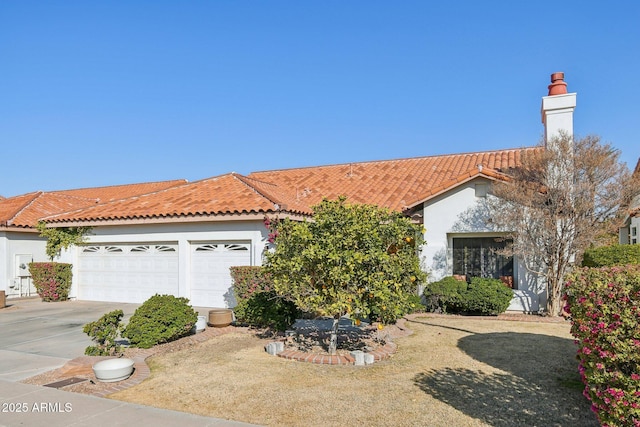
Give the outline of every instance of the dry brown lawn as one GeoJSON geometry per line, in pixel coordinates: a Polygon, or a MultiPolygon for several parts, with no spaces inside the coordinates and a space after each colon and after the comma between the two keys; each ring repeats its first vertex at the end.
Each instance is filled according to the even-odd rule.
{"type": "Polygon", "coordinates": [[[270,426],[506,426],[598,426],[597,422],[581,392],[574,346],[567,323],[543,323],[425,315],[406,323],[415,332],[408,337],[396,339],[398,351],[392,358],[369,366],[330,366],[290,361],[266,354],[263,347],[268,342],[250,334],[230,334],[214,338],[191,348],[156,356],[149,360],[152,373],[149,379],[134,387],[109,396],[115,399],[204,415],[270,426]]]}

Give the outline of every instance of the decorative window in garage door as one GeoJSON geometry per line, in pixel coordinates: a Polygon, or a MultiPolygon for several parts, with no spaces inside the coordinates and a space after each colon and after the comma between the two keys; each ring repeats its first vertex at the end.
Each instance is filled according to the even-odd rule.
{"type": "Polygon", "coordinates": [[[159,245],[100,245],[102,246],[95,245],[83,247],[82,252],[88,254],[93,253],[97,254],[120,253],[136,253],[140,254],[145,253],[154,254],[152,253],[177,252],[177,245],[169,245],[161,244],[159,245]]]}
{"type": "Polygon", "coordinates": [[[244,244],[240,243],[241,244],[235,243],[222,243],[218,244],[205,244],[197,246],[195,249],[196,252],[208,252],[213,251],[217,252],[240,251],[248,251],[250,247],[249,243],[244,244]]]}

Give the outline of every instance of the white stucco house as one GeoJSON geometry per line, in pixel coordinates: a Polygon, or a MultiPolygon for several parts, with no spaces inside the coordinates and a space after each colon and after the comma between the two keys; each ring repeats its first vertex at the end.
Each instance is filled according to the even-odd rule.
{"type": "MultiPolygon", "coordinates": [[[[44,242],[32,228],[42,218],[52,227],[93,226],[87,244],[65,251],[58,261],[73,263],[74,275],[71,297],[76,299],[141,303],[156,292],[188,297],[194,306],[211,307],[234,306],[229,266],[261,265],[269,233],[263,223],[265,217],[310,218],[313,213],[311,207],[325,198],[347,197],[350,202],[375,204],[399,211],[424,224],[426,245],[421,251],[422,263],[432,281],[451,274],[500,278],[515,289],[511,310],[536,311],[545,304],[546,297],[543,284],[524,269],[517,259],[496,255],[494,249],[504,245],[504,234],[492,229],[487,220],[486,201],[491,195],[491,183],[508,175],[509,169],[517,167],[523,153],[541,147],[530,147],[479,152],[254,172],[248,175],[230,173],[194,182],[175,181],[25,195],[0,200],[0,290],[5,289],[9,297],[17,296],[29,280],[21,266],[29,259],[45,261],[44,242]]],[[[548,138],[562,131],[572,133],[576,93],[567,93],[562,73],[554,73],[548,95],[542,98],[542,121],[548,138]]]]}
{"type": "MultiPolygon", "coordinates": [[[[640,244],[640,196],[636,196],[631,203],[628,214],[625,216],[623,225],[619,231],[619,244],[640,244]]],[[[634,176],[640,182],[640,159],[639,159],[634,171],[634,176]]]]}

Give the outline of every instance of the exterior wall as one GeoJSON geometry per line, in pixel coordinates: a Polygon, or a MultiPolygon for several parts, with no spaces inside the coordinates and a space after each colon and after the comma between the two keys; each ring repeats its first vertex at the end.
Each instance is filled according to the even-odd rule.
{"type": "MultiPolygon", "coordinates": [[[[640,244],[640,214],[635,216],[627,216],[624,224],[619,230],[619,244],[640,244]],[[635,235],[633,234],[635,230],[635,235]]],[[[633,200],[630,205],[630,212],[640,208],[640,196],[636,196],[633,200]]]]}
{"type": "Polygon", "coordinates": [[[38,233],[26,232],[2,231],[0,235],[0,290],[5,290],[7,298],[37,295],[31,279],[20,272],[17,259],[38,262],[43,262],[50,261],[45,252],[46,240],[39,237],[38,233]]]}
{"type": "Polygon", "coordinates": [[[542,116],[542,121],[545,127],[545,141],[550,142],[554,138],[560,136],[560,132],[562,131],[569,135],[573,135],[573,113],[576,106],[576,93],[570,93],[568,94],[556,95],[543,97],[541,110],[542,116]]]}
{"type": "MultiPolygon", "coordinates": [[[[487,205],[487,197],[493,196],[479,197],[475,195],[484,193],[476,191],[479,185],[490,185],[489,181],[479,177],[425,203],[423,209],[426,245],[421,252],[423,269],[429,274],[428,281],[435,281],[452,274],[452,261],[450,255],[454,237],[484,237],[505,235],[491,227],[487,220],[489,216],[489,211],[487,205]]],[[[510,310],[529,311],[537,311],[546,302],[545,288],[538,279],[528,272],[517,258],[514,261],[514,288],[517,288],[510,310]]]]}
{"type": "Polygon", "coordinates": [[[631,217],[630,225],[629,230],[630,230],[628,243],[635,244],[640,244],[640,217],[631,217]],[[635,230],[635,234],[634,236],[634,232],[635,230]]]}
{"type": "MultiPolygon", "coordinates": [[[[219,222],[145,225],[111,226],[95,227],[87,238],[87,244],[121,243],[177,243],[179,247],[179,296],[190,298],[190,251],[191,243],[215,241],[238,241],[251,242],[251,265],[262,265],[263,252],[266,248],[268,233],[262,221],[223,221],[219,222]]],[[[70,298],[76,298],[78,294],[78,273],[77,268],[81,249],[77,247],[72,247],[61,255],[59,261],[73,263],[73,281],[70,293],[70,298]]]]}
{"type": "Polygon", "coordinates": [[[460,186],[425,203],[423,209],[426,245],[422,251],[422,258],[423,266],[429,275],[429,281],[436,281],[445,276],[452,274],[452,267],[449,255],[449,250],[452,246],[452,237],[474,237],[496,232],[488,227],[486,220],[488,213],[484,198],[476,197],[476,184],[488,185],[488,181],[484,179],[477,179],[460,186]]]}

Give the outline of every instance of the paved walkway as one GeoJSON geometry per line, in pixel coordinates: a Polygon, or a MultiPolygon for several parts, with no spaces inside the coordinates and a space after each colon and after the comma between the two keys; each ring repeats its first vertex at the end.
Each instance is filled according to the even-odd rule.
{"type": "MultiPolygon", "coordinates": [[[[68,426],[125,426],[129,427],[164,426],[251,426],[249,424],[128,403],[99,397],[139,383],[149,375],[149,369],[144,360],[153,350],[142,350],[134,356],[136,370],[130,379],[109,385],[93,395],[74,392],[18,382],[33,376],[61,368],[72,376],[87,378],[93,377],[91,366],[99,359],[86,356],[77,357],[91,341],[82,331],[82,325],[115,308],[123,308],[126,317],[132,314],[137,305],[72,301],[60,303],[42,303],[39,299],[7,300],[9,306],[0,310],[0,427],[29,426],[45,426],[49,427],[68,426]]],[[[208,335],[224,333],[209,327],[207,331],[188,338],[195,340],[209,339],[208,335]]]]}
{"type": "Polygon", "coordinates": [[[178,426],[183,427],[224,426],[230,427],[251,426],[253,425],[244,423],[155,408],[50,388],[0,380],[0,426],[6,427],[25,426],[45,426],[49,427],[86,426],[99,427],[103,426],[170,427],[178,426]]]}

